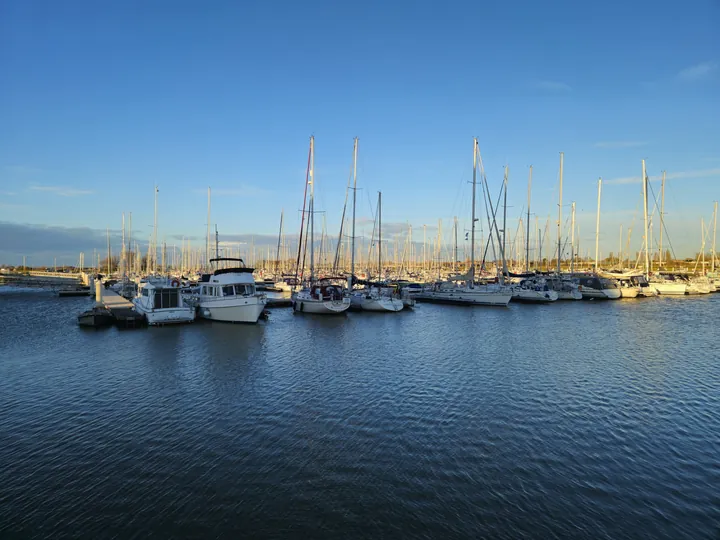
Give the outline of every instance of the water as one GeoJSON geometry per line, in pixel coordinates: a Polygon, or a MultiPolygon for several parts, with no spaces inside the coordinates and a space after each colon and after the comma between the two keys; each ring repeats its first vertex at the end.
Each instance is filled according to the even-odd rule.
{"type": "Polygon", "coordinates": [[[0,294],[0,537],[116,536],[120,538],[159,536],[286,538],[639,538],[696,539],[720,537],[720,356],[718,352],[720,295],[491,308],[420,305],[415,311],[392,315],[359,313],[337,318],[295,315],[288,309],[273,310],[270,321],[253,326],[200,323],[186,326],[135,330],[83,330],[74,321],[89,299],[57,299],[46,293],[0,294]]]}

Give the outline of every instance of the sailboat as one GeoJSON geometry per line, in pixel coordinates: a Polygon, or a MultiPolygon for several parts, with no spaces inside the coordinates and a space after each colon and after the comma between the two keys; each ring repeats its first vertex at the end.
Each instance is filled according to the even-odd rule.
{"type": "MultiPolygon", "coordinates": [[[[350,307],[350,296],[344,293],[342,287],[334,285],[327,280],[320,280],[315,277],[314,244],[314,139],[311,135],[308,165],[306,176],[306,186],[310,186],[309,209],[309,217],[310,229],[309,233],[310,261],[310,275],[307,283],[301,290],[294,292],[291,297],[291,303],[295,312],[320,314],[342,314],[350,307]]],[[[299,252],[302,248],[302,235],[301,233],[299,252]]]]}
{"type": "MultiPolygon", "coordinates": [[[[382,244],[382,223],[381,219],[382,195],[379,191],[378,199],[378,283],[369,285],[366,289],[354,292],[352,296],[352,301],[358,305],[362,311],[387,312],[398,312],[403,310],[404,306],[403,300],[390,288],[382,286],[382,244]]],[[[352,250],[354,250],[354,237],[352,250]]],[[[353,191],[353,197],[355,197],[355,191],[353,191]]]]}
{"type": "Polygon", "coordinates": [[[473,150],[472,212],[471,233],[470,266],[466,274],[452,277],[447,281],[439,282],[416,296],[417,300],[429,302],[469,305],[507,306],[511,300],[512,294],[510,290],[498,285],[476,285],[474,280],[475,270],[475,234],[476,210],[475,206],[478,153],[478,140],[474,137],[473,150]]]}

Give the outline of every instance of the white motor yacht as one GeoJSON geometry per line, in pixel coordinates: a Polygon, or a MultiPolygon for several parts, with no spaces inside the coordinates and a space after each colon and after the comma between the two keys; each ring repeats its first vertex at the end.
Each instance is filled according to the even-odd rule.
{"type": "Polygon", "coordinates": [[[558,300],[571,300],[575,301],[584,299],[581,293],[578,289],[578,285],[569,279],[565,279],[556,275],[552,276],[545,278],[549,288],[558,294],[558,300]]]}
{"type": "Polygon", "coordinates": [[[617,299],[621,298],[621,291],[617,284],[614,280],[600,277],[595,274],[581,274],[575,276],[574,280],[578,285],[578,289],[581,293],[584,299],[595,299],[599,300],[612,299],[617,299]]]}
{"type": "Polygon", "coordinates": [[[262,293],[258,293],[253,275],[253,268],[246,267],[242,259],[232,258],[218,258],[210,260],[217,264],[233,262],[233,266],[218,268],[208,277],[208,281],[200,283],[194,302],[197,306],[199,316],[208,320],[237,323],[257,323],[265,308],[267,301],[267,296],[262,293]]]}
{"type": "Polygon", "coordinates": [[[149,325],[160,325],[192,322],[195,318],[195,309],[185,304],[181,295],[179,280],[175,279],[170,282],[157,280],[149,281],[143,284],[133,302],[134,307],[137,312],[144,315],[149,325]]]}

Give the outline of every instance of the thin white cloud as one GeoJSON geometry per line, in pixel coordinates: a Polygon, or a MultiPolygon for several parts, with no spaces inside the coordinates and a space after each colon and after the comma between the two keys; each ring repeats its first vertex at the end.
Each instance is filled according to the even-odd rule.
{"type": "Polygon", "coordinates": [[[677,75],[677,79],[682,81],[689,82],[705,79],[718,69],[718,62],[706,61],[688,67],[681,70],[677,75]]]}
{"type": "Polygon", "coordinates": [[[628,148],[632,148],[639,147],[647,145],[647,142],[643,141],[602,141],[594,144],[594,147],[599,148],[613,149],[628,148]]]}
{"type": "Polygon", "coordinates": [[[556,92],[568,92],[572,90],[571,86],[561,81],[543,80],[539,80],[534,82],[534,87],[540,90],[556,92]]]}
{"type": "MultiPolygon", "coordinates": [[[[710,169],[690,171],[683,171],[672,173],[666,173],[666,180],[683,179],[700,179],[705,178],[720,177],[720,168],[713,168],[715,169],[710,169]]],[[[604,181],[605,184],[612,184],[616,185],[641,183],[641,176],[634,176],[632,177],[622,177],[604,181]]],[[[650,181],[660,181],[662,177],[661,175],[649,177],[650,181]]]]}
{"type": "Polygon", "coordinates": [[[18,194],[16,192],[6,191],[0,191],[0,196],[14,196],[18,194]]]}
{"type": "Polygon", "coordinates": [[[72,197],[90,195],[95,192],[91,190],[86,190],[67,187],[59,186],[47,186],[33,185],[35,186],[30,186],[29,190],[35,191],[46,192],[55,194],[59,196],[68,197],[72,197]]]}

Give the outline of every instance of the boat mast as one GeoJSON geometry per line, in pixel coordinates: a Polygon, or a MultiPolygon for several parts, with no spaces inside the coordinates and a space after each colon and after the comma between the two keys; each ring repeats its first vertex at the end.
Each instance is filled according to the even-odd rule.
{"type": "Polygon", "coordinates": [[[279,269],[280,259],[281,241],[282,237],[283,225],[284,209],[281,209],[281,214],[279,231],[277,249],[276,259],[275,272],[277,274],[279,269]]]}
{"type": "Polygon", "coordinates": [[[357,162],[358,144],[359,140],[356,136],[354,140],[353,159],[353,194],[352,207],[351,250],[351,262],[350,275],[348,281],[348,287],[350,291],[352,291],[354,278],[355,256],[355,238],[356,200],[357,178],[357,162]]]}
{"type": "Polygon", "coordinates": [[[647,181],[645,161],[643,158],[642,163],[642,174],[643,196],[644,224],[644,238],[645,248],[644,252],[645,264],[645,275],[646,279],[649,278],[649,274],[650,270],[649,266],[648,245],[648,212],[647,181]]]}
{"type": "Polygon", "coordinates": [[[312,283],[314,276],[314,136],[311,136],[310,141],[310,166],[309,173],[310,195],[310,274],[310,282],[312,283]]]}
{"type": "Polygon", "coordinates": [[[211,227],[211,189],[212,188],[208,187],[207,198],[207,225],[206,248],[205,259],[206,269],[209,270],[210,266],[210,249],[211,227]]]}
{"type": "Polygon", "coordinates": [[[153,247],[152,260],[152,273],[155,274],[157,270],[157,210],[158,188],[156,184],[155,188],[154,205],[154,216],[153,235],[153,239],[152,243],[153,247]]]}
{"type": "Polygon", "coordinates": [[[110,227],[106,228],[107,242],[107,253],[108,253],[107,257],[108,263],[107,262],[108,268],[108,277],[110,276],[111,270],[111,250],[110,241],[109,228],[110,227]]]}
{"type": "Polygon", "coordinates": [[[559,276],[561,272],[561,244],[562,222],[562,202],[563,180],[563,171],[564,153],[560,151],[559,187],[559,213],[557,229],[557,241],[558,245],[557,256],[557,272],[559,276]]]}
{"type": "Polygon", "coordinates": [[[718,207],[718,203],[716,200],[714,203],[714,209],[713,218],[714,222],[713,243],[712,253],[711,270],[714,274],[715,270],[716,248],[717,219],[718,207]]]}
{"type": "Polygon", "coordinates": [[[574,274],[575,244],[575,201],[573,201],[571,205],[571,263],[570,269],[571,275],[574,274]]]}
{"type": "Polygon", "coordinates": [[[215,229],[215,256],[217,259],[220,255],[219,254],[219,236],[217,226],[216,224],[215,229]]]}
{"type": "Polygon", "coordinates": [[[661,199],[660,222],[660,227],[659,250],[659,262],[658,267],[662,269],[663,256],[663,252],[662,248],[663,244],[664,212],[664,197],[665,185],[666,173],[664,170],[663,172],[661,184],[661,199]]]}
{"type": "Polygon", "coordinates": [[[506,227],[507,205],[507,189],[509,172],[509,168],[506,164],[505,169],[503,187],[504,203],[503,222],[503,233],[501,249],[501,254],[503,266],[503,280],[507,274],[506,257],[506,251],[507,247],[506,240],[506,227]]]}
{"type": "Polygon", "coordinates": [[[602,184],[602,180],[600,177],[598,180],[598,199],[597,206],[596,229],[595,256],[595,264],[594,269],[597,273],[599,266],[599,238],[600,216],[601,198],[602,184]]]}
{"type": "Polygon", "coordinates": [[[527,221],[526,226],[526,244],[525,271],[529,273],[529,253],[530,231],[530,212],[531,196],[532,174],[533,168],[531,164],[529,168],[528,191],[527,221]]]}
{"type": "Polygon", "coordinates": [[[457,264],[458,248],[457,244],[458,224],[458,220],[456,215],[454,218],[454,239],[453,262],[453,272],[457,272],[457,264]]]}
{"type": "Polygon", "coordinates": [[[126,254],[125,241],[125,234],[126,230],[125,219],[125,214],[123,211],[122,216],[122,241],[120,265],[121,267],[121,275],[124,276],[126,272],[125,271],[126,254]]]}
{"type": "Polygon", "coordinates": [[[381,282],[382,280],[382,233],[381,210],[381,192],[378,192],[378,277],[381,282]]]}
{"type": "Polygon", "coordinates": [[[476,216],[475,212],[476,190],[477,163],[478,143],[477,138],[474,138],[473,157],[472,197],[471,232],[471,243],[470,266],[470,287],[474,289],[474,276],[475,254],[475,226],[476,216]]]}

